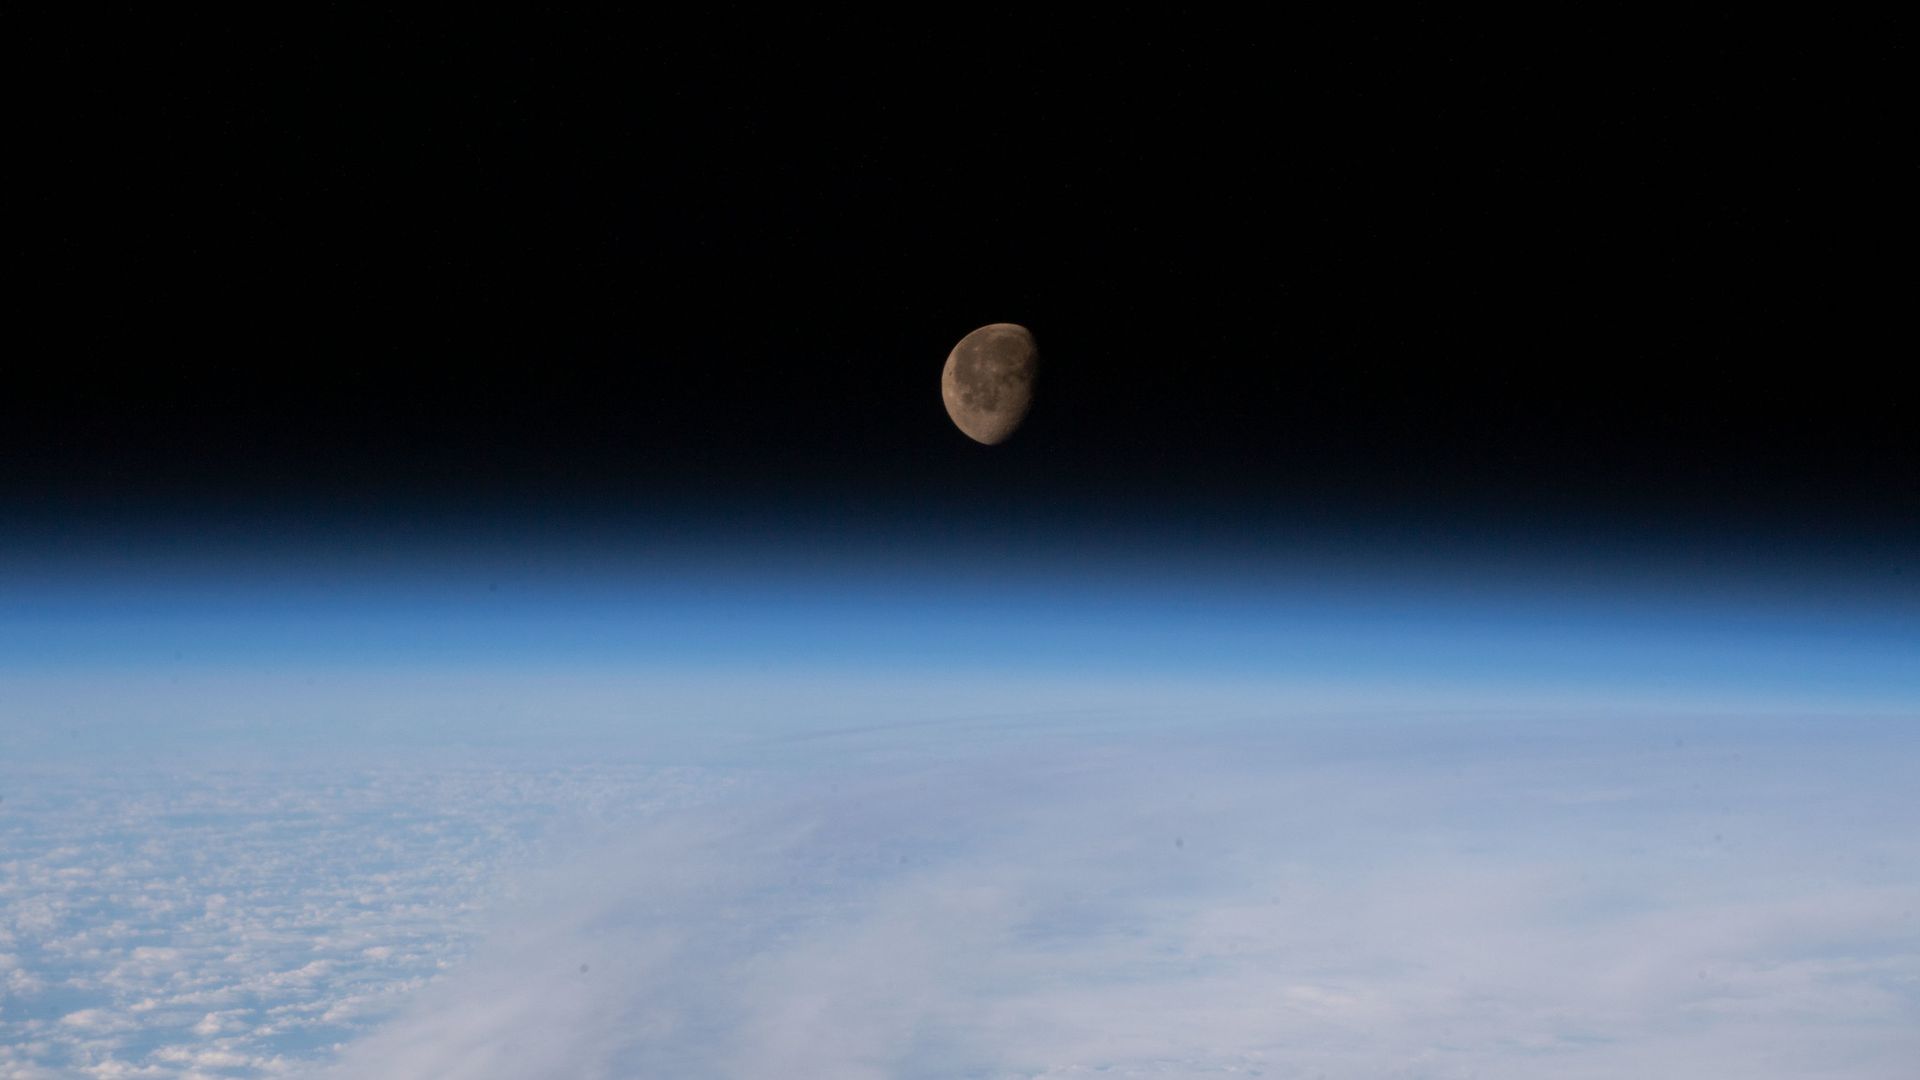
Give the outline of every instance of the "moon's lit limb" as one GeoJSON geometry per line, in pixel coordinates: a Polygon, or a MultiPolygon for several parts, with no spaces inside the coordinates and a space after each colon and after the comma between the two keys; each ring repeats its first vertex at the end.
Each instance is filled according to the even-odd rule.
{"type": "Polygon", "coordinates": [[[1038,362],[1037,346],[1030,331],[1014,323],[995,323],[976,329],[961,339],[951,352],[942,372],[942,398],[952,420],[962,432],[981,444],[995,445],[1011,437],[1031,409],[1038,362]]]}

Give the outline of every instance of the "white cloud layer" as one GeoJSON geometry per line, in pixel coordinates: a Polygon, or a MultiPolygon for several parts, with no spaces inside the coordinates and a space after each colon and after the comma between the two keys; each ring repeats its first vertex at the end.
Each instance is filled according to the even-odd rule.
{"type": "Polygon", "coordinates": [[[343,1050],[335,1075],[484,1080],[532,1076],[765,1078],[1368,1077],[1907,1077],[1920,1051],[1920,813],[1902,785],[1915,747],[1896,731],[1634,725],[1612,731],[1399,722],[1270,733],[1194,727],[1178,736],[954,739],[927,728],[804,742],[724,795],[577,840],[574,856],[522,877],[468,959],[416,995],[400,1016],[343,1050]]]}
{"type": "Polygon", "coordinates": [[[505,867],[527,856],[547,830],[606,814],[627,818],[687,787],[686,776],[657,769],[490,767],[412,760],[375,767],[222,765],[175,760],[140,767],[84,767],[73,762],[0,763],[0,1080],[45,1076],[169,1077],[273,1075],[332,1057],[332,1047],[363,1032],[462,955],[505,867]]]}
{"type": "MultiPolygon", "coordinates": [[[[590,740],[561,722],[511,747],[447,753],[401,739],[327,756],[0,760],[0,1078],[309,1076],[489,1080],[532,1076],[981,1080],[1153,1077],[1909,1077],[1920,1052],[1920,805],[1910,795],[1920,736],[1907,721],[1437,715],[1331,719],[1307,709],[1260,724],[1247,698],[1231,723],[1200,723],[1158,701],[1121,711],[911,724],[690,725],[670,739],[596,720],[590,740]]],[[[790,715],[793,701],[767,699],[765,716],[790,715]]]]}

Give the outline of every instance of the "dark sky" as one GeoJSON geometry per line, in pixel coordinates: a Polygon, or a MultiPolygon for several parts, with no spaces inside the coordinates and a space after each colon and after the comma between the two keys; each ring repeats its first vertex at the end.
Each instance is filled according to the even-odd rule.
{"type": "MultiPolygon", "coordinates": [[[[1911,283],[1888,273],[1883,206],[1896,133],[1839,108],[1806,73],[1721,27],[1603,44],[1562,30],[1412,22],[1260,34],[1116,20],[1076,43],[1014,24],[959,39],[949,27],[738,25],[693,36],[647,26],[217,30],[160,25],[101,46],[83,39],[41,43],[69,78],[45,88],[29,125],[26,330],[0,401],[0,491],[16,521],[89,513],[408,512],[408,507],[569,505],[586,515],[708,499],[838,508],[1041,505],[1127,520],[1181,513],[1540,517],[1914,538],[1920,444],[1909,392],[1911,283]],[[950,427],[936,389],[944,354],[965,331],[994,320],[1029,324],[1047,358],[1039,406],[1014,442],[980,449],[950,427]]],[[[1891,65],[1892,49],[1866,37],[1857,66],[1891,65]]]]}

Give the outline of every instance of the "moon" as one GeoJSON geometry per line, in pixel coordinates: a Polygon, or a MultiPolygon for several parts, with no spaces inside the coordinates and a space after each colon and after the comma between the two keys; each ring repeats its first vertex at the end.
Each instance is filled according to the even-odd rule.
{"type": "Polygon", "coordinates": [[[1011,437],[1031,409],[1039,355],[1033,335],[1024,327],[1013,323],[996,323],[978,328],[962,338],[949,354],[942,373],[942,397],[950,418],[963,433],[981,444],[996,445],[1011,437]]]}

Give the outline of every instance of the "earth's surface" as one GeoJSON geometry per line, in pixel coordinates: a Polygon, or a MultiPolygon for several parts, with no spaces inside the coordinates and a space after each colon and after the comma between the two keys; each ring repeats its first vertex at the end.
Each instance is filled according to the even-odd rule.
{"type": "Polygon", "coordinates": [[[121,587],[0,616],[0,1005],[0,1077],[788,1077],[792,1078],[1906,1076],[1920,1055],[1920,828],[1911,628],[1864,614],[1642,607],[1296,593],[994,592],[657,592],[645,603],[328,591],[323,601],[282,592],[210,605],[198,586],[134,609],[121,587]]]}

